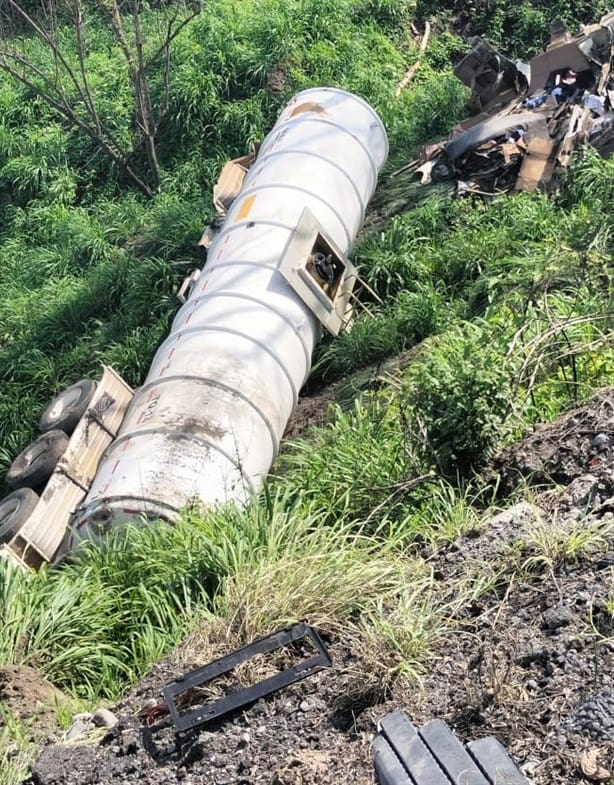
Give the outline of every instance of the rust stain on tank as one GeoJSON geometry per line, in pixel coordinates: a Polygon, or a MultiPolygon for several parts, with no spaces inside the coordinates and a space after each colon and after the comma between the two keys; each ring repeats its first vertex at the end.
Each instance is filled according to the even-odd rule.
{"type": "Polygon", "coordinates": [[[298,105],[290,112],[290,117],[293,117],[303,113],[310,112],[314,112],[321,116],[326,116],[328,113],[319,103],[311,101],[312,102],[305,102],[298,105]]]}

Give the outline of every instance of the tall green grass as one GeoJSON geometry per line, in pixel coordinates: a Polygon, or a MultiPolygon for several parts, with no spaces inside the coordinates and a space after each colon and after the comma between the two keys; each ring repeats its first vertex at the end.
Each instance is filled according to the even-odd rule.
{"type": "Polygon", "coordinates": [[[29,735],[29,727],[0,705],[0,785],[17,785],[25,780],[29,772],[29,766],[36,757],[37,747],[32,741],[29,735]]]}
{"type": "MultiPolygon", "coordinates": [[[[327,510],[319,509],[312,498],[292,497],[288,492],[267,494],[244,509],[223,508],[202,514],[194,510],[173,528],[165,524],[129,527],[115,533],[102,543],[85,545],[68,564],[28,575],[5,560],[0,561],[0,663],[30,664],[61,688],[86,699],[115,698],[164,654],[169,652],[198,622],[223,631],[228,639],[240,643],[303,618],[329,633],[360,627],[363,613],[373,620],[402,596],[431,596],[434,590],[427,567],[407,552],[403,531],[392,537],[386,522],[366,528],[348,516],[327,522],[327,510]]],[[[430,612],[420,623],[435,635],[439,618],[432,598],[430,612]]],[[[412,669],[421,668],[417,650],[412,649],[412,669]]]]}

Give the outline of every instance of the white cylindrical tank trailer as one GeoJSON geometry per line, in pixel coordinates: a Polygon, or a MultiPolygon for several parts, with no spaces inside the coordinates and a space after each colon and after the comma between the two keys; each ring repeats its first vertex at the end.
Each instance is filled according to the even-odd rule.
{"type": "MultiPolygon", "coordinates": [[[[388,151],[387,135],[379,117],[363,99],[340,89],[316,88],[299,93],[287,105],[264,142],[208,252],[206,264],[174,321],[169,335],[157,351],[144,384],[135,393],[117,437],[108,448],[72,527],[77,537],[87,537],[114,523],[145,517],[174,520],[186,505],[195,502],[208,506],[226,502],[244,503],[257,490],[278,452],[280,440],[310,369],[313,350],[321,334],[321,322],[281,269],[290,247],[299,247],[306,226],[316,225],[323,239],[322,261],[341,258],[349,251],[362,222],[388,151]]],[[[326,269],[323,289],[314,292],[326,306],[326,269]]],[[[299,269],[309,288],[314,289],[313,282],[299,269]]]]}

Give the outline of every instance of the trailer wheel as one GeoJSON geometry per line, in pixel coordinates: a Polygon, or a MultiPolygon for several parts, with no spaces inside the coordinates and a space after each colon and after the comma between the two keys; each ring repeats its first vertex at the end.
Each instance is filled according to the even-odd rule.
{"type": "Polygon", "coordinates": [[[7,542],[19,529],[23,525],[33,512],[39,500],[39,496],[30,488],[22,488],[15,491],[0,501],[0,543],[7,542]]]}
{"type": "Polygon", "coordinates": [[[55,429],[59,429],[70,435],[87,408],[96,388],[96,383],[89,379],[83,379],[61,392],[50,402],[41,415],[39,425],[42,434],[55,429]]]}
{"type": "Polygon", "coordinates": [[[38,488],[46,483],[67,446],[70,438],[61,430],[52,430],[40,436],[23,450],[12,463],[6,475],[6,481],[10,486],[18,488],[38,488]]]}

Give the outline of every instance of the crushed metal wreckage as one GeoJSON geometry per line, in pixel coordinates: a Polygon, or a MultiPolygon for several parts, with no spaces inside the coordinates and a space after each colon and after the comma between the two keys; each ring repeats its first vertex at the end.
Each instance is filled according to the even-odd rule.
{"type": "Polygon", "coordinates": [[[562,23],[556,22],[551,25],[551,40],[544,53],[537,55],[528,64],[513,62],[497,52],[483,38],[472,39],[472,49],[454,70],[455,75],[472,90],[469,105],[474,114],[457,126],[448,141],[424,147],[419,158],[395,172],[410,171],[420,174],[422,183],[455,180],[457,196],[473,193],[491,195],[512,191],[549,190],[556,181],[555,174],[569,165],[573,151],[582,144],[589,144],[605,156],[614,150],[614,11],[573,37],[562,23]]]}

